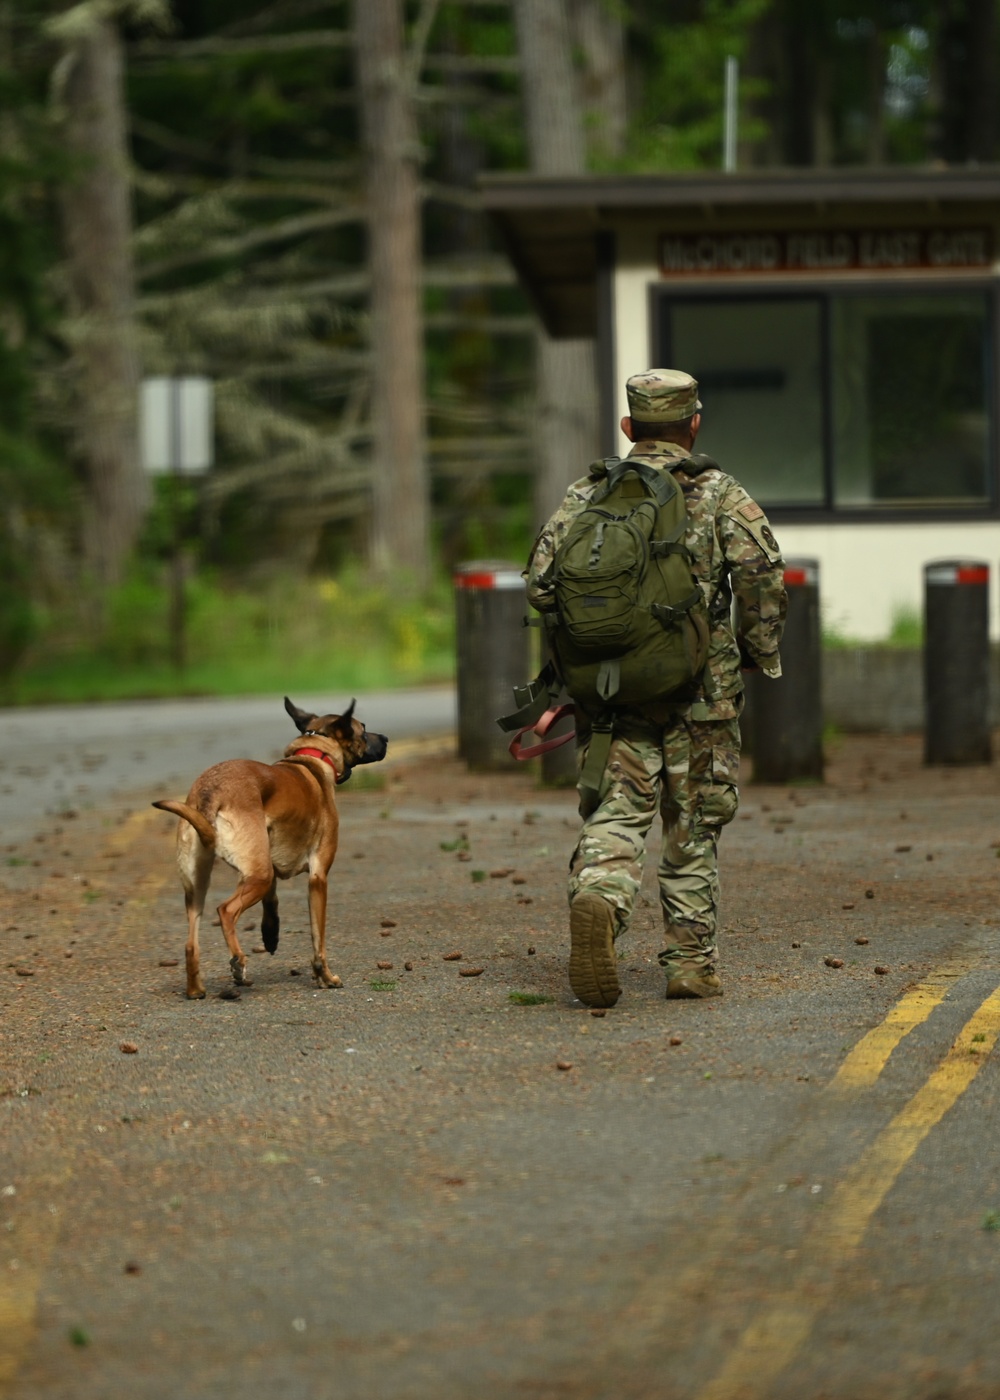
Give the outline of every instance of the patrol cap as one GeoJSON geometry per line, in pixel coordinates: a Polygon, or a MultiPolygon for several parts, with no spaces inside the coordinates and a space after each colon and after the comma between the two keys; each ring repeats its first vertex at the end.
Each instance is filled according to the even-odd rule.
{"type": "Polygon", "coordinates": [[[676,369],[655,368],[632,376],[627,380],[626,387],[630,416],[643,423],[671,423],[684,421],[703,408],[698,398],[698,383],[690,374],[676,369]]]}

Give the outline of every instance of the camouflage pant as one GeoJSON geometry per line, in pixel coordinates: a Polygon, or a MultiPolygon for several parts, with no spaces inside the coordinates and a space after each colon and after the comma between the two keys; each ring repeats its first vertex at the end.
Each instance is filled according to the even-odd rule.
{"type": "MultiPolygon", "coordinates": [[[[737,783],[740,745],[739,720],[693,721],[684,716],[665,726],[635,716],[622,716],[616,725],[598,807],[586,820],[570,864],[569,899],[583,890],[597,892],[615,908],[616,937],[626,930],[642,878],[647,834],[658,808],[663,822],[663,839],[658,871],[661,904],[668,945],[658,959],[670,975],[685,969],[714,967],[717,959],[716,930],[719,899],[718,841],[721,828],[734,818],[738,804],[737,783]]],[[[581,767],[586,754],[586,745],[578,755],[581,767]]]]}

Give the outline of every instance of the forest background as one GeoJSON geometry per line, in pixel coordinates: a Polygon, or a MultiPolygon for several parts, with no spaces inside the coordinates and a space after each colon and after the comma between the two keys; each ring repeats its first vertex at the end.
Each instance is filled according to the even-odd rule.
{"type": "Polygon", "coordinates": [[[724,59],[741,61],[739,167],[994,162],[1000,146],[1000,0],[354,0],[0,0],[0,572],[0,698],[8,702],[271,689],[332,691],[445,677],[452,664],[450,569],[462,558],[523,558],[538,522],[596,452],[591,345],[545,337],[481,211],[476,179],[493,170],[665,172],[721,165],[724,59]],[[142,375],[207,374],[215,388],[215,465],[203,478],[144,475],[139,459],[137,409],[142,375]]]}

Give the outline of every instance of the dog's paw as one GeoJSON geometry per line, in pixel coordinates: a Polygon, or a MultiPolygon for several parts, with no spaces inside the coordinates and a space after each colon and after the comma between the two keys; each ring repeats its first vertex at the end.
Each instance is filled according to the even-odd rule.
{"type": "Polygon", "coordinates": [[[233,956],[230,960],[231,969],[234,982],[239,986],[244,986],[248,987],[252,985],[252,979],[249,978],[246,971],[245,959],[241,960],[238,956],[233,956]]]}
{"type": "Polygon", "coordinates": [[[339,976],[331,973],[326,963],[317,961],[313,963],[312,970],[317,983],[328,988],[338,988],[343,985],[339,976]]]}

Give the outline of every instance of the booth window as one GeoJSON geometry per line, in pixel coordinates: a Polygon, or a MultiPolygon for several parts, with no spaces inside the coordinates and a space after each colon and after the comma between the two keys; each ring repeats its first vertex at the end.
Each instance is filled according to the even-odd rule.
{"type": "Polygon", "coordinates": [[[990,443],[993,395],[991,294],[985,290],[916,290],[911,287],[894,291],[849,290],[746,294],[659,292],[658,360],[689,370],[698,379],[705,407],[699,447],[731,470],[752,494],[772,510],[866,512],[980,509],[993,503],[990,443]]]}

